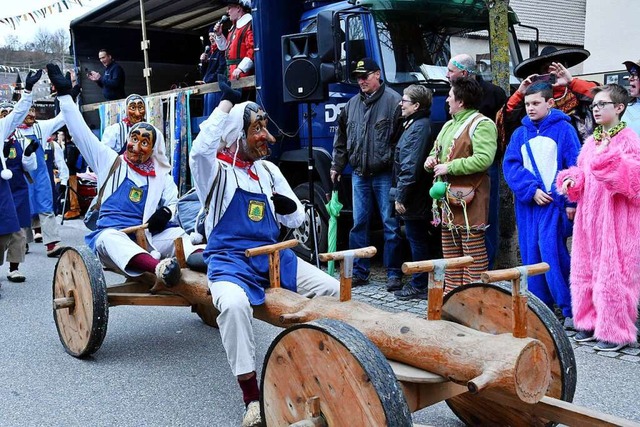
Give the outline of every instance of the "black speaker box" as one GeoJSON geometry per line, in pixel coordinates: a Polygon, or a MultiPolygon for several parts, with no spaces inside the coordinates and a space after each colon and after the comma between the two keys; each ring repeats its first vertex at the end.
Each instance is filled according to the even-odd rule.
{"type": "Polygon", "coordinates": [[[321,74],[321,59],[318,53],[316,32],[302,33],[282,36],[282,63],[283,85],[283,102],[317,102],[327,100],[328,85],[322,83],[321,74]]]}

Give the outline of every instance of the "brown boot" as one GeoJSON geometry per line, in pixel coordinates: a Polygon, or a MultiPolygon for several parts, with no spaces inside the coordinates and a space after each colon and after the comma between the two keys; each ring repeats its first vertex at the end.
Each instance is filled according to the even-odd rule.
{"type": "Polygon", "coordinates": [[[69,209],[65,212],[64,217],[65,220],[69,220],[78,218],[81,216],[81,212],[80,207],[77,196],[77,175],[71,175],[68,180],[68,184],[70,191],[68,191],[69,199],[69,209]]]}

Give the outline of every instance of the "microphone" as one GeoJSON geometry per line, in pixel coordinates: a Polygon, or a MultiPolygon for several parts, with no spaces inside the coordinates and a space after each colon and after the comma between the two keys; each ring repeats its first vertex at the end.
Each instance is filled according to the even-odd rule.
{"type": "Polygon", "coordinates": [[[229,21],[230,17],[226,14],[222,16],[219,22],[220,25],[222,25],[228,21],[229,21]]]}

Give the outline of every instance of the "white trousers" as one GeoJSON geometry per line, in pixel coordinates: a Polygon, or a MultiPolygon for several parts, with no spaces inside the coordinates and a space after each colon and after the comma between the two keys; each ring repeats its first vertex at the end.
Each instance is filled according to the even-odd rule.
{"type": "MultiPolygon", "coordinates": [[[[252,327],[253,311],[246,294],[242,288],[236,284],[226,281],[219,281],[215,282],[209,282],[213,303],[220,314],[217,319],[223,345],[225,349],[229,363],[234,375],[238,376],[255,371],[255,341],[252,327]]],[[[339,292],[339,281],[308,263],[298,258],[297,277],[297,292],[303,296],[310,298],[317,296],[337,296],[339,292]]]]}
{"type": "Polygon", "coordinates": [[[45,213],[39,213],[37,218],[32,219],[32,227],[36,228],[40,227],[42,235],[43,243],[46,245],[52,243],[60,242],[60,236],[54,212],[47,212],[45,213]]]}
{"type": "Polygon", "coordinates": [[[19,263],[24,262],[26,246],[26,236],[24,230],[20,229],[19,231],[4,235],[0,235],[0,266],[5,262],[5,251],[7,254],[7,261],[10,263],[19,263]]]}
{"type": "MultiPolygon", "coordinates": [[[[119,270],[132,277],[142,274],[142,271],[127,268],[128,263],[136,255],[148,252],[142,248],[126,234],[114,229],[107,229],[100,234],[96,240],[96,249],[100,259],[105,266],[119,270]]],[[[165,230],[152,236],[150,240],[151,249],[154,249],[160,253],[162,258],[170,257],[175,255],[174,240],[181,237],[183,242],[185,257],[188,257],[194,250],[189,238],[182,228],[177,227],[173,227],[165,230]]]]}

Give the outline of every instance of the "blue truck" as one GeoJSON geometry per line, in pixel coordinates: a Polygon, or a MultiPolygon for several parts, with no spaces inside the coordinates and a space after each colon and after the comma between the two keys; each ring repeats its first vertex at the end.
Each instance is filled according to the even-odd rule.
{"type": "MultiPolygon", "coordinates": [[[[271,154],[302,201],[314,200],[317,233],[320,252],[326,249],[328,216],[323,204],[332,190],[329,174],[333,141],[339,112],[344,105],[359,89],[350,72],[355,62],[365,56],[374,58],[382,67],[382,76],[387,85],[400,92],[410,84],[421,84],[433,89],[432,121],[435,135],[446,119],[445,99],[449,88],[443,72],[451,55],[451,38],[463,36],[471,40],[485,39],[489,24],[489,16],[485,0],[359,0],[337,1],[253,0],[252,11],[255,46],[255,78],[250,78],[256,90],[256,100],[269,115],[272,133],[278,141],[271,154]],[[313,177],[309,178],[310,162],[313,177]]],[[[127,74],[125,90],[129,93],[147,94],[143,68],[150,76],[151,96],[192,89],[193,82],[199,78],[195,69],[210,26],[219,21],[227,11],[223,1],[183,0],[172,2],[156,0],[113,0],[71,22],[72,52],[78,70],[102,69],[96,57],[100,48],[110,49],[127,74]],[[148,61],[144,63],[141,45],[147,48],[148,61]]],[[[99,88],[81,73],[85,119],[97,129],[101,124],[96,110],[102,100],[99,88]]],[[[338,189],[343,204],[340,230],[348,232],[351,212],[351,191],[350,178],[347,172],[338,189]]],[[[314,246],[310,214],[304,226],[289,232],[300,240],[302,253],[310,254],[314,246]]],[[[519,20],[511,10],[509,16],[510,53],[513,63],[522,60],[514,28],[519,20]]],[[[197,132],[197,124],[203,119],[200,96],[191,96],[190,111],[193,132],[197,132]]]]}

